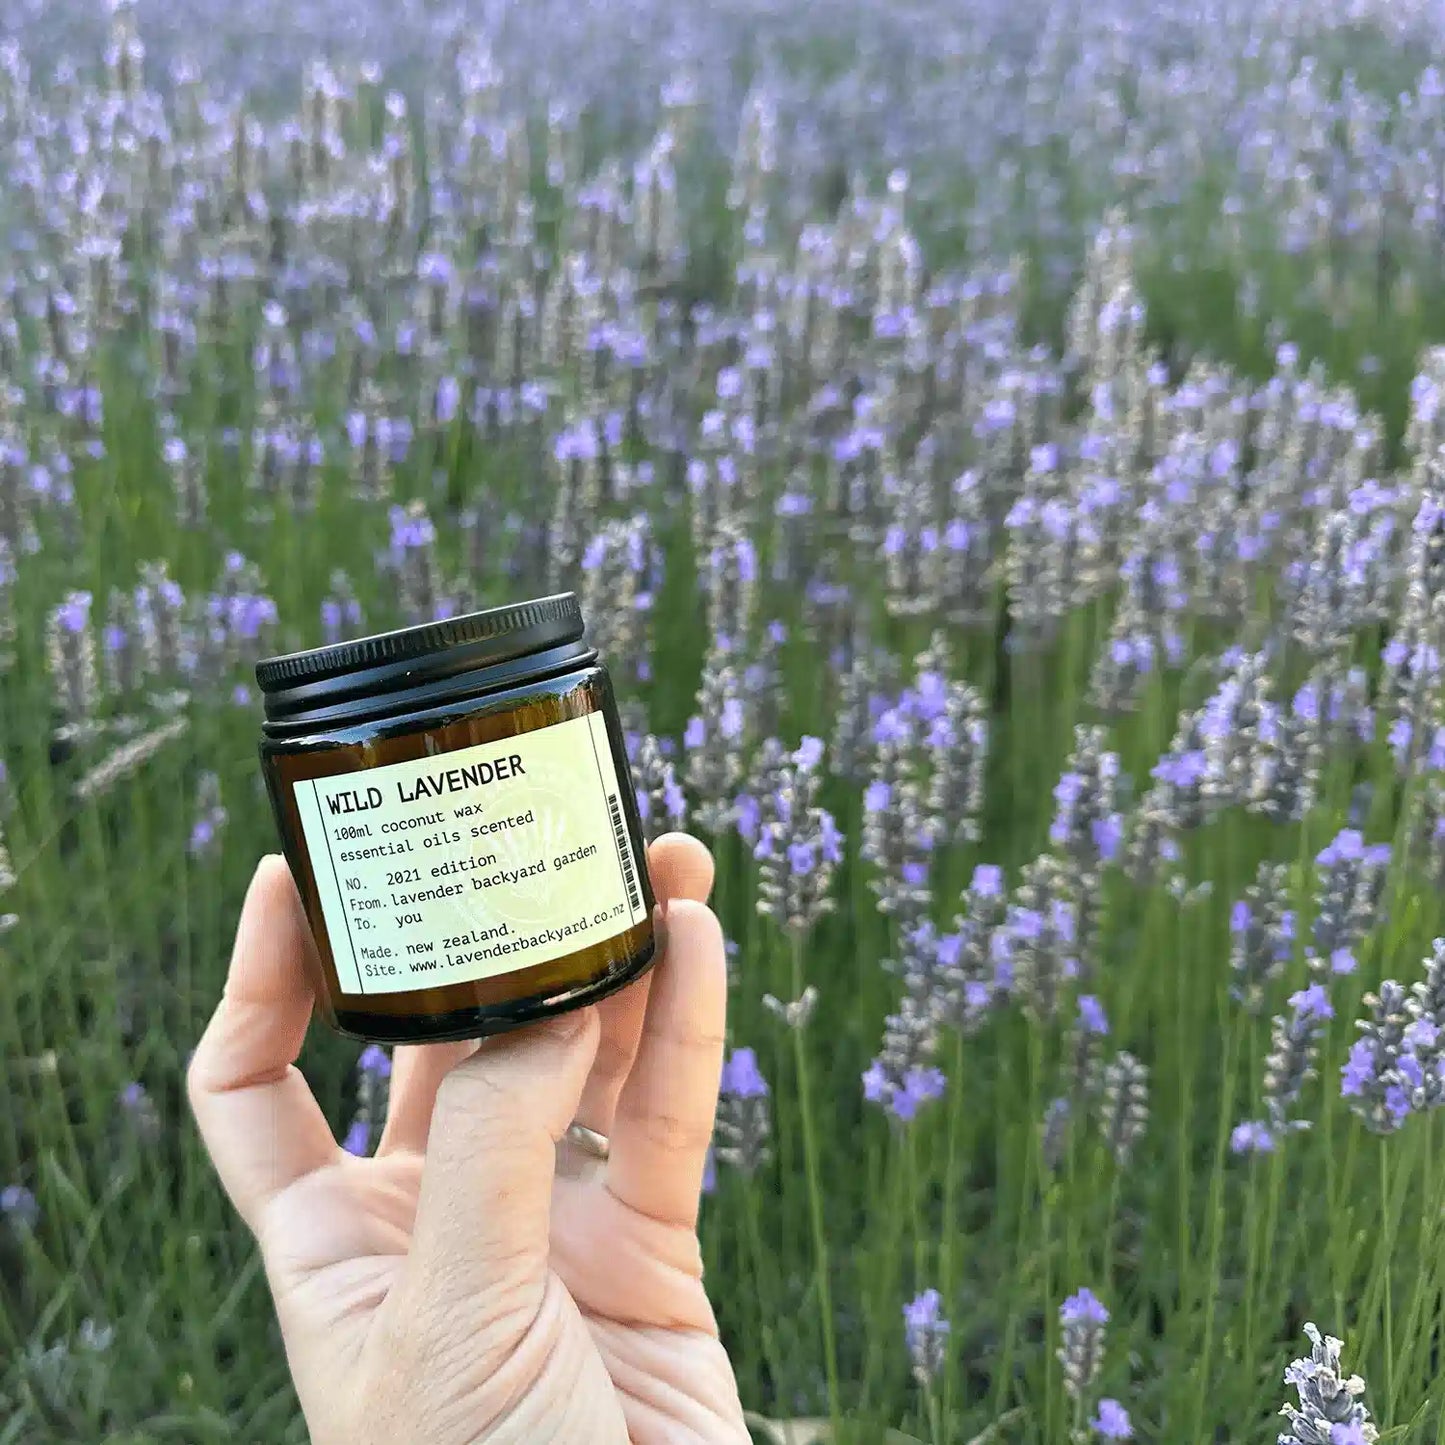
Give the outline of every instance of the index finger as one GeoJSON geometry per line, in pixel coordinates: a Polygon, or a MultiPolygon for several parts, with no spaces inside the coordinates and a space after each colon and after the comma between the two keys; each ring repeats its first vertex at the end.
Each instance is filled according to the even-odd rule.
{"type": "Polygon", "coordinates": [[[253,1234],[268,1203],[291,1184],[335,1160],[340,1148],[306,1081],[295,1066],[311,1016],[313,997],[303,964],[312,938],[285,859],[269,855],[259,863],[243,905],[224,994],[195,1052],[187,1074],[191,1109],[223,1185],[253,1234]]]}

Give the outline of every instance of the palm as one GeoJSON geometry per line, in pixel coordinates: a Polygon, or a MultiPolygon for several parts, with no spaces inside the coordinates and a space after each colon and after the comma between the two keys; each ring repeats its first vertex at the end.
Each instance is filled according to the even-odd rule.
{"type": "Polygon", "coordinates": [[[297,963],[305,930],[288,877],[268,879],[272,954],[246,957],[244,917],[225,999],[197,1053],[191,1088],[197,1115],[227,1187],[258,1236],[297,1388],[316,1442],[386,1438],[464,1445],[586,1441],[596,1444],[746,1441],[733,1378],[702,1283],[695,1214],[721,1049],[724,968],[717,922],[694,900],[706,896],[711,863],[697,846],[679,838],[659,847],[650,860],[660,897],[671,898],[667,957],[651,978],[562,1025],[494,1041],[466,1066],[471,1044],[397,1049],[387,1121],[374,1159],[357,1159],[340,1150],[294,1064],[311,1007],[297,963]],[[573,1117],[614,1139],[607,1165],[556,1141],[573,1117]]]}
{"type": "MultiPolygon", "coordinates": [[[[712,1312],[701,1282],[694,1233],[642,1217],[612,1196],[600,1176],[556,1178],[553,1193],[550,1272],[577,1308],[550,1316],[553,1328],[582,1330],[617,1390],[630,1397],[639,1359],[647,1359],[647,1380],[662,1397],[695,1391],[700,1370],[715,1373],[719,1385],[731,1379],[730,1365],[712,1329],[712,1312]]],[[[341,1152],[333,1166],[310,1175],[275,1199],[263,1226],[273,1240],[271,1279],[282,1321],[310,1337],[328,1340],[332,1363],[317,1362],[326,1373],[363,1354],[377,1322],[407,1268],[423,1164],[420,1154],[398,1152],[363,1161],[341,1152]]],[[[673,1438],[662,1427],[656,1435],[633,1432],[633,1440],[673,1438]]],[[[550,1359],[569,1354],[552,1348],[540,1352],[550,1359]]]]}
{"type": "Polygon", "coordinates": [[[263,1240],[269,1251],[269,1273],[281,1315],[303,1316],[308,1326],[331,1332],[337,1351],[354,1356],[406,1267],[410,1252],[423,1161],[420,1155],[405,1152],[365,1161],[340,1152],[335,1164],[300,1181],[277,1198],[265,1217],[263,1240]]]}
{"type": "MultiPolygon", "coordinates": [[[[634,1406],[648,1403],[634,1398],[640,1363],[645,1362],[644,1377],[660,1399],[691,1397],[707,1399],[733,1384],[730,1364],[717,1336],[713,1313],[703,1286],[700,1256],[695,1231],[644,1217],[618,1200],[599,1178],[576,1180],[558,1178],[554,1189],[551,1240],[551,1267],[578,1308],[610,1378],[634,1406]]],[[[635,1441],[677,1439],[664,1429],[644,1433],[636,1428],[638,1410],[627,1409],[635,1441]]]]}

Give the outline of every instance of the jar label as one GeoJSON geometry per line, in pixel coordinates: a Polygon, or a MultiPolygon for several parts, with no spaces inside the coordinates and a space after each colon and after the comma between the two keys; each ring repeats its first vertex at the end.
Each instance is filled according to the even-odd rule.
{"type": "Polygon", "coordinates": [[[412,761],[297,783],[294,789],[341,989],[348,994],[376,994],[436,987],[516,972],[604,942],[645,919],[647,911],[603,714],[594,713],[510,738],[412,761]]]}

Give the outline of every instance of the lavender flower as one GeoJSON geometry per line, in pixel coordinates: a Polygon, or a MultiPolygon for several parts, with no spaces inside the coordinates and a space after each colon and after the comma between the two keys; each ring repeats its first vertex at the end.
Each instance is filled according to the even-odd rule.
{"type": "Polygon", "coordinates": [[[109,699],[122,706],[134,705],[142,694],[145,680],[146,662],[131,594],[113,589],[108,599],[107,624],[102,635],[101,669],[105,693],[109,699]]]}
{"type": "Polygon", "coordinates": [[[934,603],[953,626],[977,626],[991,618],[996,602],[991,592],[994,550],[997,530],[995,518],[990,515],[989,488],[979,470],[968,467],[952,481],[937,525],[939,546],[930,553],[930,572],[934,603]]]}
{"type": "Polygon", "coordinates": [[[1099,1083],[1096,1109],[1103,1140],[1121,1168],[1127,1165],[1137,1142],[1144,1132],[1148,1122],[1148,1070],[1129,1052],[1121,1050],[1103,1070],[1099,1083]]]}
{"type": "Polygon", "coordinates": [[[767,810],[770,818],[760,831],[753,853],[759,864],[758,912],[798,936],[809,932],[834,906],[829,892],[834,871],[843,858],[843,838],[830,813],[817,803],[821,782],[822,743],[819,739],[805,737],[789,762],[780,767],[767,810]]]}
{"type": "Polygon", "coordinates": [[[1310,966],[1320,973],[1349,974],[1357,967],[1357,949],[1378,921],[1390,857],[1389,845],[1366,845],[1357,829],[1344,829],[1315,859],[1321,871],[1311,935],[1310,966]]]}
{"type": "Polygon", "coordinates": [[[1280,1445],[1372,1445],[1379,1435],[1361,1398],[1366,1387],[1359,1376],[1344,1377],[1341,1373],[1342,1340],[1322,1335],[1314,1323],[1307,1323],[1304,1330],[1311,1343],[1310,1356],[1295,1360],[1284,1372],[1284,1382],[1297,1390],[1299,1405],[1285,1404],[1280,1412],[1287,1422],[1287,1429],[1279,1435],[1280,1445]]]}
{"type": "Polygon", "coordinates": [[[369,1045],[360,1053],[356,1068],[357,1093],[355,1111],[343,1141],[344,1150],[354,1155],[367,1156],[378,1141],[381,1127],[385,1120],[392,1068],[391,1057],[378,1045],[369,1045]]]}
{"type": "Polygon", "coordinates": [[[943,1368],[945,1354],[952,1325],[942,1312],[942,1297],[936,1289],[927,1289],[903,1307],[906,1347],[911,1361],[914,1378],[924,1387],[931,1385],[943,1368]]]}
{"type": "Polygon", "coordinates": [[[350,579],[344,571],[337,569],[331,573],[329,594],[321,604],[322,635],[328,644],[334,644],[344,639],[358,635],[363,627],[363,612],[350,579]]]}
{"type": "Polygon", "coordinates": [[[1411,1112],[1421,1112],[1445,1104],[1445,1032],[1441,1026],[1442,998],[1445,994],[1445,940],[1436,940],[1423,977],[1408,991],[1395,980],[1384,980],[1377,991],[1363,996],[1370,1017],[1357,1021],[1358,1035],[1341,1073],[1341,1092],[1350,1102],[1350,1107],[1372,1131],[1383,1134],[1397,1131],[1411,1112]]]}
{"type": "Polygon", "coordinates": [[[189,618],[185,594],[171,576],[164,562],[142,565],[139,582],[132,593],[134,631],[139,640],[143,675],[160,687],[174,687],[194,672],[198,664],[199,645],[189,618]]]}
{"type": "Polygon", "coordinates": [[[1197,727],[1203,755],[1203,770],[1199,786],[1202,800],[1210,811],[1251,803],[1256,797],[1261,755],[1266,752],[1279,733],[1279,709],[1272,696],[1273,682],[1267,671],[1267,658],[1263,653],[1241,654],[1224,671],[1224,678],[1197,715],[1197,727]]]}
{"type": "Polygon", "coordinates": [[[590,640],[623,678],[643,678],[650,670],[651,530],[647,516],[637,515],[624,522],[608,522],[594,536],[581,556],[582,577],[581,599],[590,640]]]}
{"type": "Polygon", "coordinates": [[[162,1125],[156,1106],[149,1093],[140,1082],[131,1082],[122,1089],[118,1097],[118,1101],[122,1117],[135,1139],[142,1144],[153,1144],[160,1134],[162,1125]]]}
{"type": "Polygon", "coordinates": [[[931,720],[925,734],[925,745],[931,757],[931,773],[927,802],[927,813],[940,845],[978,842],[984,798],[989,735],[984,700],[977,690],[963,683],[949,682],[946,688],[942,713],[931,720]]]}
{"type": "Polygon", "coordinates": [[[781,666],[781,647],[787,636],[783,623],[772,621],[749,650],[740,674],[743,704],[754,736],[776,734],[782,723],[782,702],[786,693],[786,685],[781,666]]]}
{"type": "Polygon", "coordinates": [[[778,164],[777,134],[778,116],[772,99],[762,88],[754,88],[744,100],[732,182],[727,193],[727,205],[751,215],[765,213],[768,187],[778,164]]]}
{"type": "Polygon", "coordinates": [[[715,657],[705,666],[695,713],[684,732],[683,745],[687,753],[685,780],[693,803],[692,815],[701,828],[715,837],[725,830],[734,817],[734,791],[742,772],[741,758],[748,724],[736,672],[715,657]]]}
{"type": "Polygon", "coordinates": [[[152,758],[188,732],[189,718],[183,715],[125,741],[111,750],[77,779],[73,791],[76,798],[87,802],[106,794],[122,781],[133,775],[152,758]]]}
{"type": "Polygon", "coordinates": [[[795,1031],[805,1029],[813,1016],[820,996],[816,986],[808,985],[796,999],[785,1002],[770,993],[764,994],[762,1001],[765,1009],[783,1022],[786,1027],[795,1031]]]}
{"type": "Polygon", "coordinates": [[[0,1217],[17,1230],[32,1230],[39,1218],[39,1208],[35,1195],[26,1187],[15,1182],[0,1188],[0,1217]]]}
{"type": "Polygon", "coordinates": [[[638,809],[645,836],[649,844],[665,833],[682,830],[686,825],[687,813],[686,797],[676,777],[672,762],[663,754],[657,738],[647,733],[638,742],[632,770],[638,809]]]}
{"type": "Polygon", "coordinates": [[[779,738],[767,737],[759,745],[743,787],[734,800],[733,821],[739,835],[750,849],[756,849],[764,831],[778,822],[778,800],[785,773],[790,766],[790,752],[779,738]]]}
{"type": "Polygon", "coordinates": [[[1104,1083],[1101,1062],[1101,1042],[1111,1031],[1105,1008],[1094,995],[1081,995],[1077,1001],[1077,1013],[1066,1040],[1066,1082],[1070,1101],[1081,1102],[1097,1095],[1104,1083]]]}
{"type": "Polygon", "coordinates": [[[885,529],[878,556],[886,582],[886,607],[893,616],[904,617],[927,615],[938,607],[942,584],[941,569],[943,524],[936,487],[925,461],[916,455],[912,464],[904,467],[901,476],[890,477],[886,485],[893,499],[892,519],[885,529]]]}
{"type": "Polygon", "coordinates": [[[1329,657],[1346,653],[1356,633],[1373,624],[1377,625],[1388,617],[1391,588],[1389,584],[1394,549],[1390,542],[1395,520],[1387,509],[1374,513],[1361,503],[1358,491],[1352,505],[1329,512],[1317,527],[1310,555],[1296,561],[1289,582],[1293,594],[1289,602],[1294,638],[1310,655],[1329,657]]]}
{"type": "Polygon", "coordinates": [[[874,727],[876,748],[873,778],[864,791],[864,812],[861,856],[878,871],[868,884],[877,897],[880,911],[894,919],[904,932],[922,920],[930,897],[929,877],[934,838],[926,810],[916,738],[912,722],[898,709],[889,709],[874,727]]]}
{"type": "Polygon", "coordinates": [[[1073,1112],[1070,1098],[1061,1096],[1052,1099],[1046,1107],[1040,1130],[1040,1151],[1046,1167],[1051,1173],[1057,1173],[1063,1162],[1069,1138],[1069,1130],[1073,1112]]]}
{"type": "Polygon", "coordinates": [[[1109,1311],[1090,1289],[1082,1288],[1064,1301],[1059,1310],[1059,1317],[1062,1328],[1062,1341],[1056,1355],[1062,1365],[1064,1390],[1076,1401],[1083,1401],[1091,1390],[1102,1363],[1106,1326],[1110,1318],[1109,1311]]]}
{"type": "Polygon", "coordinates": [[[1295,694],[1288,711],[1280,710],[1273,729],[1256,754],[1249,808],[1278,821],[1299,821],[1314,807],[1327,757],[1337,766],[1359,746],[1372,740],[1376,724],[1365,674],[1360,668],[1346,669],[1332,661],[1318,665],[1295,694]]]}
{"type": "Polygon", "coordinates": [[[194,454],[181,437],[175,435],[166,438],[162,448],[162,458],[170,474],[175,495],[177,519],[182,527],[197,531],[205,525],[207,510],[207,496],[204,459],[194,454]]]}
{"type": "Polygon", "coordinates": [[[1436,887],[1445,887],[1445,779],[1427,778],[1417,784],[1410,807],[1408,855],[1436,887]]]}
{"type": "Polygon", "coordinates": [[[225,825],[228,815],[221,799],[220,779],[216,774],[208,771],[201,774],[197,787],[194,818],[187,850],[194,856],[208,855],[216,849],[221,831],[225,825]]]}
{"type": "Polygon", "coordinates": [[[829,753],[834,772],[840,777],[855,783],[863,778],[872,761],[872,726],[869,710],[870,701],[876,694],[878,671],[865,649],[857,646],[839,679],[833,738],[829,753]]]}
{"type": "Polygon", "coordinates": [[[267,594],[258,568],[237,552],[229,552],[224,559],[222,573],[213,591],[205,599],[201,634],[196,643],[194,669],[201,681],[216,683],[225,681],[241,668],[249,668],[270,646],[278,615],[275,601],[267,594]]]}
{"type": "Polygon", "coordinates": [[[995,958],[1011,980],[1011,990],[1027,1016],[1037,1024],[1048,1024],[1056,1017],[1067,986],[1080,975],[1076,951],[1076,911],[1067,871],[1059,859],[1044,854],[1027,866],[1009,904],[1003,925],[992,944],[995,958]]]}
{"type": "Polygon", "coordinates": [[[956,962],[958,937],[938,934],[932,924],[923,923],[902,935],[900,957],[895,971],[902,976],[904,990],[897,1009],[885,1021],[881,1050],[863,1077],[865,1099],[884,1107],[898,1124],[911,1122],[922,1106],[942,1096],[947,1079],[934,1062],[941,1027],[954,1003],[954,979],[951,972],[956,962]]]}
{"type": "Polygon", "coordinates": [[[1295,914],[1290,905],[1290,872],[1285,865],[1260,864],[1255,883],[1246,889],[1245,896],[1233,905],[1230,915],[1230,965],[1234,978],[1230,993],[1253,1015],[1262,1010],[1269,985],[1283,974],[1292,956],[1295,933],[1295,914]]]}
{"type": "Polygon", "coordinates": [[[398,444],[403,434],[396,419],[386,414],[384,400],[374,385],[367,381],[361,388],[360,405],[346,416],[344,425],[351,485],[355,495],[366,501],[379,501],[391,495],[398,444]]]}
{"type": "Polygon", "coordinates": [[[1074,748],[1066,769],[1053,791],[1057,809],[1049,834],[1050,840],[1083,876],[1093,877],[1099,867],[1115,860],[1121,840],[1122,814],[1117,805],[1120,779],[1118,756],[1104,747],[1106,736],[1103,728],[1079,726],[1075,730],[1074,748]]]}
{"type": "Polygon", "coordinates": [[[709,630],[719,652],[731,653],[749,640],[757,590],[758,568],[755,546],[739,521],[730,519],[718,527],[713,537],[703,575],[709,630]]]}
{"type": "Polygon", "coordinates": [[[1008,905],[1002,870],[994,864],[979,864],[962,896],[963,911],[955,918],[952,931],[938,939],[938,972],[936,994],[939,1019],[966,1035],[976,1032],[1000,998],[1011,990],[1014,974],[1007,952],[1008,936],[1001,930],[1008,905]]]}
{"type": "Polygon", "coordinates": [[[381,560],[383,566],[393,573],[403,615],[409,623],[416,624],[444,619],[457,610],[444,580],[437,551],[437,532],[424,504],[417,500],[404,506],[392,506],[389,514],[391,530],[389,547],[381,560]]]}
{"type": "Polygon", "coordinates": [[[1318,1048],[1326,1024],[1335,1014],[1323,985],[1316,983],[1290,996],[1291,1013],[1273,1018],[1270,1049],[1265,1061],[1264,1094],[1271,1129],[1275,1134],[1309,1128],[1309,1122],[1291,1117],[1307,1083],[1315,1077],[1318,1048]]]}
{"type": "MultiPolygon", "coordinates": [[[[1356,1022],[1361,1036],[1352,1047],[1341,1075],[1341,1092],[1370,1129],[1380,1134],[1398,1130],[1411,1110],[1413,1087],[1424,1087],[1424,1072],[1404,1043],[1409,1020],[1406,991],[1392,979],[1384,981],[1377,994],[1367,994],[1364,999],[1371,1018],[1356,1022]]],[[[1438,1074],[1434,1082],[1438,1091],[1438,1074]]]]}
{"type": "Polygon", "coordinates": [[[9,420],[0,430],[0,545],[9,565],[13,567],[15,557],[36,551],[40,544],[34,525],[35,497],[26,477],[28,453],[9,420]]]}
{"type": "Polygon", "coordinates": [[[1123,838],[1123,815],[1120,806],[1120,773],[1118,756],[1104,746],[1106,738],[1103,728],[1078,726],[1075,730],[1074,748],[1054,792],[1057,809],[1049,834],[1050,842],[1061,851],[1067,867],[1074,911],[1075,953],[1086,971],[1094,965],[1099,933],[1103,869],[1114,863],[1120,852],[1123,838]]]}
{"type": "Polygon", "coordinates": [[[922,1107],[942,1097],[947,1081],[941,1070],[924,1060],[930,1055],[920,1045],[928,1043],[928,1034],[906,1021],[906,1014],[891,1016],[885,1033],[884,1050],[863,1075],[863,1090],[866,1101],[881,1105],[899,1125],[912,1122],[922,1107]],[[901,1062],[910,1054],[915,1056],[907,1062],[901,1062]]]}
{"type": "Polygon", "coordinates": [[[1111,1440],[1127,1440],[1133,1438],[1133,1428],[1128,1412],[1116,1399],[1104,1398],[1099,1401],[1095,1416],[1089,1420],[1089,1427],[1101,1438],[1111,1440]]]}
{"type": "Polygon", "coordinates": [[[14,647],[17,631],[14,591],[17,575],[11,543],[0,533],[0,673],[12,667],[15,659],[14,647]]]}
{"type": "Polygon", "coordinates": [[[714,1152],[717,1159],[750,1178],[770,1160],[771,1121],[769,1103],[769,1087],[759,1068],[754,1050],[745,1047],[736,1049],[728,1056],[722,1071],[715,1134],[714,1152]]]}
{"type": "Polygon", "coordinates": [[[1389,734],[1400,765],[1412,771],[1428,758],[1439,718],[1438,699],[1445,650],[1442,646],[1442,555],[1442,521],[1445,511],[1437,452],[1430,454],[1428,483],[1419,490],[1419,506],[1412,525],[1405,565],[1405,592],[1395,629],[1384,649],[1381,686],[1390,719],[1389,734]]]}
{"type": "Polygon", "coordinates": [[[58,710],[64,721],[62,729],[66,736],[83,737],[94,729],[94,713],[99,699],[99,681],[94,640],[90,631],[91,593],[75,591],[68,594],[64,602],[51,612],[47,629],[47,654],[58,710]]]}
{"type": "Polygon", "coordinates": [[[1425,975],[1413,985],[1407,1007],[1415,1030],[1411,1045],[1419,1050],[1445,1048],[1445,937],[1433,940],[1431,956],[1425,961],[1425,975]],[[1436,1037],[1426,1046],[1425,1037],[1432,1031],[1436,1037]]]}
{"type": "Polygon", "coordinates": [[[1275,1135],[1267,1123],[1259,1120],[1243,1121],[1232,1130],[1229,1145],[1231,1152],[1237,1156],[1252,1154],[1273,1153],[1276,1147],[1275,1135]]]}
{"type": "Polygon", "coordinates": [[[1020,494],[1004,518],[1009,537],[1005,560],[1011,614],[1018,628],[1017,645],[1022,648],[1038,648],[1054,634],[1062,617],[1074,606],[1086,600],[1086,570],[1078,565],[1083,521],[1070,496],[1074,458],[1063,454],[1057,444],[1032,446],[1020,494]]]}
{"type": "Polygon", "coordinates": [[[1204,745],[1202,714],[1193,712],[1182,713],[1172,745],[1151,771],[1153,782],[1133,812],[1127,829],[1126,866],[1129,875],[1137,882],[1152,880],[1160,870],[1160,862],[1171,862],[1179,856],[1178,835],[1201,826],[1208,818],[1213,805],[1203,791],[1210,764],[1204,745]]]}

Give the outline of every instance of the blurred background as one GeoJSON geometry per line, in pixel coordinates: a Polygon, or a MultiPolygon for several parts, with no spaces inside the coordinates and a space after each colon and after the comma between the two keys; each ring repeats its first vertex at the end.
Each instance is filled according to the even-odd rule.
{"type": "MultiPolygon", "coordinates": [[[[0,16],[0,1442],[304,1441],[255,1249],[221,1198],[184,1106],[184,1067],[218,993],[245,880],[275,839],[256,760],[259,656],[574,587],[613,669],[649,833],[686,825],[715,847],[732,976],[730,1044],[702,1229],[711,1291],[759,1439],[788,1442],[1322,1441],[1445,1440],[1441,1355],[1445,946],[1438,942],[1445,866],[1445,471],[1445,77],[1439,0],[803,0],[799,2],[8,0],[0,16]]],[[[386,1059],[315,1030],[302,1063],[347,1149],[371,1149],[386,1095],[386,1059]]]]}

